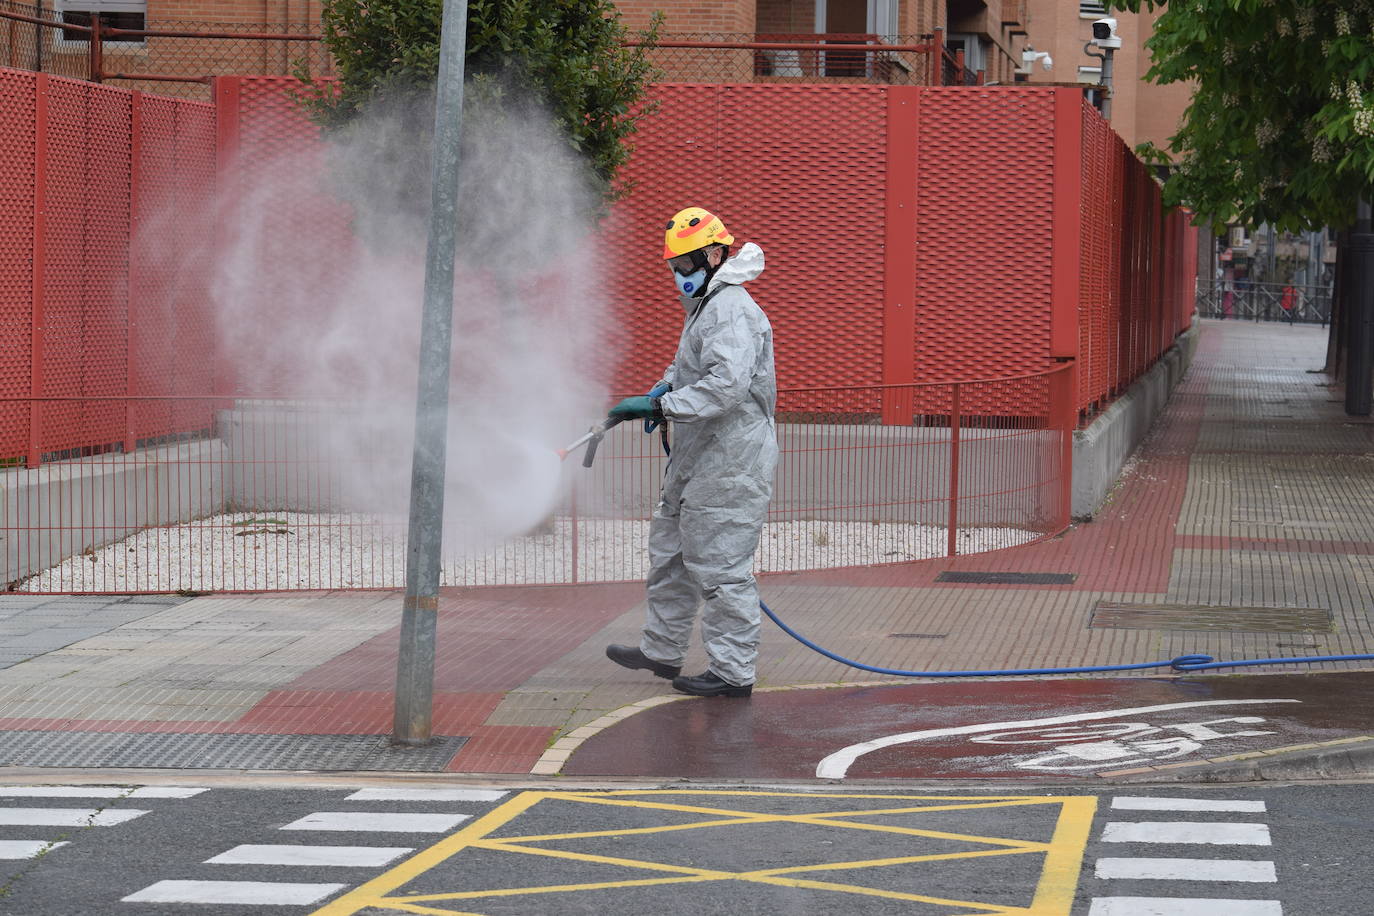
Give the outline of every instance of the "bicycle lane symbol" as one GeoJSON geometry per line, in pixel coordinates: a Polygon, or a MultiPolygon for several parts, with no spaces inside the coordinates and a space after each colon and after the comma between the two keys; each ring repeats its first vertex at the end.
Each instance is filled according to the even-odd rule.
{"type": "Polygon", "coordinates": [[[1198,701],[1109,710],[1027,720],[990,723],[906,732],[851,745],[822,759],[815,770],[818,778],[843,779],[857,759],[881,748],[968,735],[970,741],[989,745],[1012,746],[1040,745],[1038,749],[1014,759],[1012,766],[1036,772],[1068,772],[1139,765],[1155,760],[1180,758],[1204,749],[1208,742],[1272,734],[1277,732],[1253,728],[1265,721],[1257,716],[1229,716],[1168,725],[1154,725],[1147,721],[1102,721],[1208,707],[1301,703],[1293,698],[1198,701]],[[1103,722],[1095,726],[1078,725],[1086,722],[1103,722]]]}

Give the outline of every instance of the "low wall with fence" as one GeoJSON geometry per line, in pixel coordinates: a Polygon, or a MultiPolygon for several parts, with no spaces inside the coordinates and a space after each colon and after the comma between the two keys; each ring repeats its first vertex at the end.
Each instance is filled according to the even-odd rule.
{"type": "MultiPolygon", "coordinates": [[[[203,437],[181,442],[71,457],[36,468],[0,469],[0,574],[12,592],[142,592],[401,587],[407,530],[403,513],[383,503],[369,482],[382,471],[339,444],[356,440],[366,421],[333,403],[204,399],[196,407],[215,416],[203,437]]],[[[1044,375],[955,385],[793,390],[780,393],[779,438],[781,453],[772,505],[758,558],[760,572],[878,564],[976,552],[1023,543],[1063,529],[1068,517],[1071,444],[1075,413],[1070,395],[1072,366],[1044,375]],[[960,406],[992,395],[1035,406],[1019,415],[965,414],[960,406]],[[882,409],[894,403],[944,405],[944,413],[909,413],[904,423],[882,422],[882,409]]],[[[573,458],[563,465],[558,498],[545,522],[530,531],[499,537],[474,525],[452,524],[443,580],[449,586],[634,580],[643,576],[649,523],[665,464],[657,436],[646,436],[632,423],[612,430],[588,470],[573,458]]],[[[167,406],[158,399],[132,399],[120,407],[131,412],[167,406]]]]}

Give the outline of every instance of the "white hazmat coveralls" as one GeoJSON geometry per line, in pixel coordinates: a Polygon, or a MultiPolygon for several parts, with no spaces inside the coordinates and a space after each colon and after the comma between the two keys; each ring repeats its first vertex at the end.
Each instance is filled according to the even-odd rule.
{"type": "Polygon", "coordinates": [[[672,447],[659,504],[650,525],[647,612],[639,649],[650,658],[680,667],[685,656],[694,619],[704,599],[701,630],[711,672],[734,686],[753,684],[760,626],[759,594],[751,568],[771,496],[778,451],[775,424],[776,386],[771,325],[742,284],[762,274],[765,259],[759,246],[748,242],[715,272],[702,299],[681,298],[687,314],[676,355],[663,380],[673,388],[659,399],[661,410],[673,423],[672,447]]]}

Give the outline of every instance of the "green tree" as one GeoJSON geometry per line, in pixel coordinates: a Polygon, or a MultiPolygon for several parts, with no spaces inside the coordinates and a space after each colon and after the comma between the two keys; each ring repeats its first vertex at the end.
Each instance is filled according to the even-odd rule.
{"type": "MultiPolygon", "coordinates": [[[[466,66],[469,82],[464,117],[509,117],[513,105],[522,117],[529,116],[531,99],[554,119],[562,135],[582,155],[601,185],[602,198],[612,199],[625,190],[616,183],[617,172],[631,154],[627,141],[648,109],[643,98],[655,71],[646,54],[658,31],[658,20],[638,36],[639,47],[627,47],[628,34],[610,0],[468,0],[466,66]]],[[[406,161],[432,132],[432,89],[438,66],[442,0],[324,0],[321,11],[324,43],[334,58],[338,82],[312,78],[308,72],[297,71],[306,86],[297,97],[327,131],[345,133],[377,108],[389,109],[392,121],[399,117],[402,129],[372,138],[378,162],[406,161]]]]}
{"type": "MultiPolygon", "coordinates": [[[[1187,206],[1219,226],[1235,220],[1255,225],[1266,222],[1291,230],[1327,225],[1341,227],[1353,223],[1357,199],[1370,197],[1374,184],[1374,4],[1369,0],[1175,0],[1167,6],[1159,0],[1107,0],[1110,7],[1132,11],[1164,7],[1148,45],[1153,61],[1146,78],[1158,83],[1194,81],[1197,88],[1179,130],[1168,142],[1177,168],[1165,187],[1168,202],[1187,206]]],[[[1139,151],[1148,158],[1167,160],[1170,156],[1146,144],[1139,151]]]]}

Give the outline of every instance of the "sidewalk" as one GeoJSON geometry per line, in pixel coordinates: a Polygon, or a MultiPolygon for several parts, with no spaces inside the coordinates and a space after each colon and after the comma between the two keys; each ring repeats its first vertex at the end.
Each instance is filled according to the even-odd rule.
{"type": "MultiPolygon", "coordinates": [[[[790,626],[837,653],[877,665],[921,671],[1121,664],[1204,652],[1223,660],[1374,652],[1369,606],[1374,573],[1374,424],[1344,416],[1340,393],[1314,370],[1324,362],[1326,331],[1311,327],[1207,321],[1193,367],[1108,503],[1095,518],[1050,541],[988,554],[878,568],[775,575],[762,580],[765,600],[790,626]],[[1015,586],[937,582],[942,571],[1071,573],[1072,585],[1015,586]]],[[[602,654],[607,642],[634,642],[642,613],[642,585],[455,590],[445,595],[440,614],[433,732],[455,739],[423,759],[387,749],[400,601],[397,594],[351,593],[146,598],[0,596],[0,765],[206,766],[437,770],[471,773],[529,773],[552,742],[606,716],[600,725],[676,695],[665,681],[615,667],[602,654]],[[328,735],[326,766],[269,735],[328,735]]],[[[759,686],[776,688],[912,682],[849,669],[808,650],[765,621],[759,686]]],[[[686,667],[694,673],[706,664],[698,646],[686,667]]],[[[1305,669],[1268,667],[1245,670],[1268,674],[1305,669]]]]}

